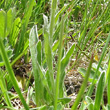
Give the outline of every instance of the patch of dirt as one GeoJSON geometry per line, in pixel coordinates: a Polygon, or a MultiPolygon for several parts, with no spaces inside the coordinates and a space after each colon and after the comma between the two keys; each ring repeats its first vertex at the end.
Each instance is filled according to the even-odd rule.
{"type": "Polygon", "coordinates": [[[69,71],[65,78],[64,85],[65,83],[66,90],[68,97],[72,98],[71,102],[69,103],[70,107],[72,106],[77,96],[79,90],[82,84],[83,80],[83,77],[80,75],[81,74],[76,71],[78,70],[72,69],[73,70],[69,71]]]}

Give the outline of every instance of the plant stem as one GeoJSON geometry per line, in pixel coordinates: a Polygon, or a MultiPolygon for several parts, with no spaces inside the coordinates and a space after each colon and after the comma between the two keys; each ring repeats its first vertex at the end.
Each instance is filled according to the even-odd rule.
{"type": "MultiPolygon", "coordinates": [[[[54,88],[54,77],[53,77],[53,55],[52,55],[52,45],[53,45],[53,31],[54,31],[54,25],[55,25],[55,12],[56,12],[56,7],[57,7],[57,0],[52,0],[52,2],[51,2],[51,17],[50,17],[50,28],[49,28],[49,45],[48,46],[50,52],[49,53],[50,56],[48,56],[49,57],[49,63],[48,62],[49,72],[50,72],[51,82],[53,87],[52,90],[53,89],[53,92],[55,91],[55,88],[54,88]]],[[[54,93],[53,94],[54,94],[54,93]]]]}
{"type": "Polygon", "coordinates": [[[59,41],[59,45],[58,58],[58,67],[57,71],[56,84],[55,98],[54,105],[54,110],[57,110],[57,102],[59,94],[59,84],[60,80],[59,82],[60,78],[61,68],[61,63],[62,49],[63,36],[64,26],[64,17],[62,17],[61,26],[60,31],[61,29],[60,33],[59,38],[60,43],[59,41]]]}

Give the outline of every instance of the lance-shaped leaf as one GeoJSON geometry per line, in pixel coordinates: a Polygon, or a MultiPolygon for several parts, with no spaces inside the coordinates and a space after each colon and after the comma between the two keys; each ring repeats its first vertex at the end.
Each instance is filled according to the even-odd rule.
{"type": "Polygon", "coordinates": [[[1,10],[0,13],[0,37],[5,37],[5,33],[4,33],[6,29],[6,23],[5,25],[6,21],[6,15],[5,11],[1,10]]]}
{"type": "Polygon", "coordinates": [[[64,82],[63,84],[65,75],[65,69],[70,59],[70,58],[74,51],[75,45],[76,44],[73,44],[66,54],[62,59],[61,64],[61,70],[60,79],[59,86],[60,90],[59,97],[62,98],[64,93],[63,90],[64,82]]]}
{"type": "Polygon", "coordinates": [[[105,73],[104,72],[100,75],[99,80],[97,86],[96,94],[95,97],[96,95],[95,99],[94,110],[100,110],[100,105],[103,93],[105,80],[105,73]]]}
{"type": "Polygon", "coordinates": [[[53,69],[53,65],[52,52],[52,48],[49,37],[49,29],[48,20],[47,16],[43,15],[44,23],[44,41],[45,53],[47,64],[49,72],[47,73],[50,74],[46,76],[50,76],[48,78],[48,82],[50,86],[50,90],[51,88],[54,93],[54,78],[53,69]]]}

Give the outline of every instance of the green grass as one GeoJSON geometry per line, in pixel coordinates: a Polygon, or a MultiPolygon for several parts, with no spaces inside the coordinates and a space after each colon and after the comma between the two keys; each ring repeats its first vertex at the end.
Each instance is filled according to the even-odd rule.
{"type": "Polygon", "coordinates": [[[48,109],[57,110],[61,110],[65,108],[69,108],[69,103],[72,99],[68,97],[64,83],[65,77],[68,72],[75,67],[80,67],[80,60],[89,64],[81,68],[77,68],[79,73],[85,78],[82,84],[76,99],[73,104],[71,108],[72,110],[76,110],[80,102],[81,105],[79,109],[82,110],[88,109],[89,110],[99,110],[101,106],[105,110],[109,110],[110,106],[110,98],[109,93],[110,89],[109,85],[110,81],[109,77],[110,69],[110,54],[109,50],[110,46],[110,36],[109,32],[110,28],[110,4],[109,0],[85,0],[70,0],[72,1],[64,0],[36,0],[2,0],[0,3],[0,42],[0,105],[0,109],[5,108],[14,109],[14,108],[11,102],[14,97],[12,92],[10,97],[9,89],[13,86],[18,96],[21,101],[23,106],[25,110],[31,109],[50,110],[48,109]],[[21,58],[25,60],[22,65],[26,65],[30,61],[32,64],[32,70],[26,73],[30,80],[24,81],[26,87],[23,87],[24,91],[21,92],[15,75],[16,73],[14,68],[18,64],[18,69],[22,66],[16,62],[19,62],[21,58]],[[107,98],[108,100],[106,106],[104,103],[103,97],[105,89],[107,89],[107,98]],[[35,106],[31,108],[30,101],[31,99],[35,106]],[[91,84],[90,86],[86,86],[89,81],[91,84]],[[93,100],[92,94],[96,94],[93,100]],[[24,94],[26,94],[26,99],[24,99],[24,94]],[[31,80],[32,78],[34,82],[32,84],[31,80]],[[95,89],[96,86],[96,92],[92,91],[95,89]],[[74,63],[71,59],[75,59],[74,63]],[[85,92],[86,88],[88,92],[85,92]]]}

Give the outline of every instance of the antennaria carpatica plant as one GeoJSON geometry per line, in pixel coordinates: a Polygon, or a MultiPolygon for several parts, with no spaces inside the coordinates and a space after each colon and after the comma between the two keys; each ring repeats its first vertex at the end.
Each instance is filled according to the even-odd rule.
{"type": "MultiPolygon", "coordinates": [[[[109,49],[107,43],[109,44],[109,40],[107,39],[109,28],[110,16],[110,9],[109,0],[89,0],[91,1],[77,0],[68,1],[62,0],[50,0],[18,0],[14,1],[7,0],[5,1],[0,2],[0,7],[4,10],[0,10],[0,34],[3,38],[2,42],[5,48],[5,54],[7,54],[9,62],[7,67],[6,60],[1,53],[3,53],[3,48],[1,49],[0,58],[0,66],[6,65],[8,71],[2,66],[1,78],[3,78],[7,81],[10,81],[8,77],[12,74],[16,83],[16,79],[12,71],[8,74],[12,69],[11,66],[12,66],[16,74],[19,69],[23,68],[23,76],[25,71],[26,75],[27,74],[26,78],[22,77],[26,82],[26,87],[22,88],[27,91],[28,91],[26,100],[27,104],[22,100],[24,94],[18,95],[20,96],[25,108],[28,109],[30,108],[30,101],[31,99],[36,107],[32,109],[55,109],[61,110],[67,107],[71,107],[67,104],[70,100],[70,98],[67,98],[67,95],[73,96],[68,92],[66,94],[67,84],[65,89],[64,81],[65,75],[71,73],[72,77],[74,77],[74,71],[70,71],[71,69],[77,71],[77,66],[80,66],[80,64],[87,62],[86,68],[88,65],[89,60],[90,62],[91,51],[94,47],[94,56],[93,63],[92,67],[87,69],[83,68],[78,68],[78,70],[85,79],[79,92],[78,97],[73,105],[73,109],[76,109],[78,104],[81,103],[80,110],[87,108],[91,110],[96,109],[105,108],[109,107],[109,94],[107,95],[108,101],[108,106],[104,105],[103,97],[102,96],[106,86],[109,93],[109,67],[106,60],[106,65],[104,60],[108,58],[108,53],[109,49]],[[86,94],[84,91],[87,83],[87,79],[91,84],[90,88],[86,88],[90,91],[86,94]],[[93,92],[94,85],[96,85],[96,90],[94,100],[90,97],[93,92]],[[27,69],[30,64],[31,67],[31,63],[27,64],[28,61],[32,62],[32,70],[27,72],[27,69]],[[101,71],[106,70],[107,72],[105,81],[105,73],[101,71]],[[9,8],[12,4],[15,8],[9,8]],[[23,64],[20,59],[24,60],[23,64]],[[72,59],[69,62],[71,55],[72,59]],[[86,77],[85,73],[88,73],[86,77]],[[30,81],[32,79],[34,83],[30,81]],[[84,98],[80,97],[84,95],[84,98]],[[68,63],[70,64],[67,68],[68,63]],[[28,49],[28,54],[26,53],[28,49]],[[73,68],[74,64],[76,66],[73,68]],[[81,98],[83,100],[80,102],[81,98]],[[90,74],[90,77],[87,76],[90,74]]],[[[8,92],[4,93],[0,98],[1,103],[1,97],[4,96],[4,102],[8,105],[4,107],[11,108],[12,106],[10,102],[12,98],[8,99],[8,92]]],[[[5,91],[9,90],[9,83],[4,84],[5,80],[0,80],[2,84],[1,85],[1,90],[5,91]]],[[[77,94],[75,90],[76,89],[72,81],[72,87],[75,88],[72,92],[77,94]]],[[[1,108],[2,105],[0,103],[0,110],[1,108]]],[[[19,91],[17,88],[14,90],[19,91]]]]}

